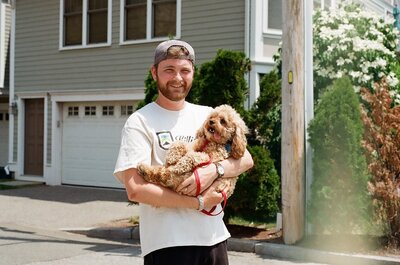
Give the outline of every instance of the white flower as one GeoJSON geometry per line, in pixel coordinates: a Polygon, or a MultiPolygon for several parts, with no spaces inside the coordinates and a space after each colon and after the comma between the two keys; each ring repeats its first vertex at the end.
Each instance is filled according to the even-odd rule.
{"type": "Polygon", "coordinates": [[[341,56],[340,58],[336,60],[337,65],[340,66],[344,65],[345,61],[341,56]]]}
{"type": "Polygon", "coordinates": [[[367,75],[363,75],[361,79],[363,83],[364,82],[366,83],[373,78],[372,77],[372,76],[365,74],[367,75]]]}

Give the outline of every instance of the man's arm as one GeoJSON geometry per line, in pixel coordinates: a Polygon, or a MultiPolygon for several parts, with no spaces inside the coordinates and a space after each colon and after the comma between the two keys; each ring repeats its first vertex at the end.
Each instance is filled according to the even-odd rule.
{"type": "MultiPolygon", "coordinates": [[[[145,181],[137,172],[137,168],[132,168],[123,172],[124,174],[124,183],[129,200],[141,203],[152,205],[158,207],[181,208],[199,209],[199,203],[198,198],[179,194],[169,189],[145,181]]],[[[222,202],[223,200],[221,193],[211,190],[203,194],[205,208],[210,208],[222,202]]]]}
{"type": "MultiPolygon", "coordinates": [[[[224,174],[223,178],[236,177],[253,167],[254,163],[251,154],[246,150],[243,156],[239,159],[229,158],[220,162],[219,162],[224,168],[224,174]]],[[[210,164],[210,165],[197,169],[200,177],[201,189],[201,193],[205,190],[216,180],[218,176],[215,164],[210,164]]],[[[195,196],[197,187],[196,181],[193,173],[192,176],[188,178],[179,185],[176,191],[186,195],[195,196]]]]}

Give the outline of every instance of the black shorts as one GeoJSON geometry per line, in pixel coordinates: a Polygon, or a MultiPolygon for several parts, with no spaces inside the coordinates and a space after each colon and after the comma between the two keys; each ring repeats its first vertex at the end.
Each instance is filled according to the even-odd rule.
{"type": "Polygon", "coordinates": [[[228,242],[224,241],[213,246],[189,246],[171,247],[157,250],[148,254],[144,258],[144,265],[229,265],[228,257],[227,252],[227,243],[228,242]]]}

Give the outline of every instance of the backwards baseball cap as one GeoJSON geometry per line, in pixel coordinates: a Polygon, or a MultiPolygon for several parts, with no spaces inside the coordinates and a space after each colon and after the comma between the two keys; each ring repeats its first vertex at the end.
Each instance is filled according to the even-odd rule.
{"type": "Polygon", "coordinates": [[[195,54],[194,50],[191,45],[184,41],[178,40],[168,40],[161,43],[157,46],[155,50],[154,61],[154,65],[156,65],[162,61],[168,59],[175,59],[176,57],[170,55],[168,52],[171,47],[179,47],[184,48],[187,52],[187,54],[179,56],[178,58],[181,59],[187,59],[191,61],[194,65],[195,59],[195,54]]]}

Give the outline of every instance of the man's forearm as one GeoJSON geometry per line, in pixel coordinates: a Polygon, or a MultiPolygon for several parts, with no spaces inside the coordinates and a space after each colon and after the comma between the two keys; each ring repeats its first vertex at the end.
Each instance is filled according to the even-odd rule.
{"type": "Polygon", "coordinates": [[[138,174],[136,169],[129,169],[124,172],[124,182],[127,193],[129,200],[141,203],[152,205],[158,207],[181,208],[186,208],[197,209],[198,205],[197,199],[192,197],[181,195],[167,188],[159,186],[155,184],[150,183],[146,181],[138,174]]]}
{"type": "Polygon", "coordinates": [[[243,156],[239,159],[229,158],[220,162],[219,162],[224,168],[224,178],[235,177],[236,177],[253,167],[254,163],[251,154],[246,150],[243,156]]]}

